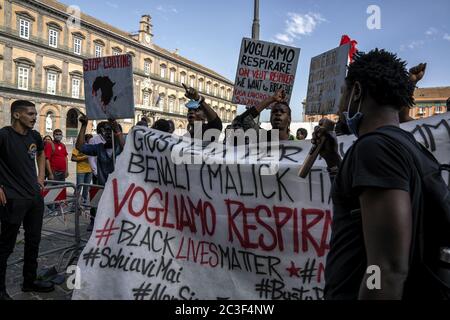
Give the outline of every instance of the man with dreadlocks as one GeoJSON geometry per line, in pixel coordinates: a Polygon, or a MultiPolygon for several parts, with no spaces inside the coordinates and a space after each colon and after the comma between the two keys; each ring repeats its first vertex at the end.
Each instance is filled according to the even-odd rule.
{"type": "Polygon", "coordinates": [[[410,252],[413,241],[413,220],[420,210],[421,196],[420,182],[411,159],[406,153],[404,148],[382,133],[415,141],[413,135],[399,128],[399,110],[413,105],[414,84],[410,80],[405,61],[398,59],[396,55],[383,50],[376,49],[366,54],[358,52],[349,68],[339,108],[340,121],[359,139],[347,152],[343,160],[339,157],[336,139],[322,128],[317,128],[314,133],[312,142],[316,144],[325,140],[321,155],[326,161],[333,182],[332,195],[334,213],[330,246],[325,272],[325,299],[405,299],[407,290],[411,287],[410,268],[410,252]],[[370,266],[377,266],[381,272],[380,286],[373,290],[368,287],[367,281],[373,272],[370,266]]]}

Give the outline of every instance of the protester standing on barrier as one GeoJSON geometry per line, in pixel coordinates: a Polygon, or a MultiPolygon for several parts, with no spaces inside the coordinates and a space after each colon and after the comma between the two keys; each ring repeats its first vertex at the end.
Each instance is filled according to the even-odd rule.
{"type": "MultiPolygon", "coordinates": [[[[413,135],[399,128],[399,111],[404,107],[413,105],[414,86],[411,82],[404,62],[391,53],[377,49],[366,54],[358,52],[348,70],[345,87],[339,107],[340,119],[345,120],[344,124],[358,139],[341,161],[336,138],[323,127],[316,128],[311,142],[322,146],[320,154],[326,161],[330,175],[334,181],[332,189],[333,209],[334,213],[330,246],[325,272],[325,299],[400,299],[417,298],[423,295],[435,298],[436,286],[422,271],[424,261],[419,249],[423,234],[417,231],[422,218],[429,221],[429,214],[435,214],[433,218],[438,221],[438,216],[428,198],[424,196],[425,192],[414,156],[426,153],[415,140],[413,135]]],[[[426,243],[434,243],[434,239],[427,233],[426,243]]],[[[434,168],[436,162],[427,160],[428,167],[434,168]]]]}
{"type": "Polygon", "coordinates": [[[68,165],[68,155],[67,150],[65,145],[62,141],[63,135],[61,129],[55,129],[53,133],[54,140],[53,145],[47,143],[45,147],[46,165],[49,176],[49,180],[64,181],[69,176],[68,165]]]}
{"type": "MultiPolygon", "coordinates": [[[[73,148],[71,160],[76,162],[76,180],[77,186],[80,184],[87,184],[91,183],[92,179],[92,170],[90,164],[88,160],[88,156],[80,152],[77,148],[73,148]]],[[[87,194],[89,189],[83,186],[82,199],[82,205],[86,205],[88,201],[87,194]]],[[[85,134],[85,141],[88,142],[94,137],[91,134],[85,134]]]]}
{"type": "Polygon", "coordinates": [[[25,241],[23,275],[24,279],[22,291],[48,292],[54,290],[54,285],[48,282],[35,280],[38,266],[37,260],[41,236],[44,205],[40,190],[44,186],[45,164],[44,146],[40,134],[36,131],[32,130],[36,122],[37,114],[35,105],[28,101],[18,100],[11,104],[12,125],[0,129],[0,219],[1,223],[0,240],[0,300],[11,300],[6,291],[5,281],[8,258],[14,249],[18,232],[22,222],[25,232],[25,241]],[[37,162],[38,172],[36,172],[36,160],[37,162]]]}
{"type": "MultiPolygon", "coordinates": [[[[79,120],[81,124],[80,132],[79,132],[76,143],[76,149],[80,150],[83,154],[90,156],[97,156],[97,184],[104,186],[110,173],[114,172],[114,159],[113,152],[116,157],[122,152],[125,142],[122,132],[118,123],[113,119],[98,125],[98,132],[105,141],[105,143],[91,144],[87,144],[85,140],[85,135],[88,119],[85,115],[82,115],[79,120]],[[113,134],[114,136],[114,144],[115,150],[113,151],[113,134]]],[[[93,227],[95,217],[91,217],[91,222],[87,230],[91,231],[93,227]]]]}

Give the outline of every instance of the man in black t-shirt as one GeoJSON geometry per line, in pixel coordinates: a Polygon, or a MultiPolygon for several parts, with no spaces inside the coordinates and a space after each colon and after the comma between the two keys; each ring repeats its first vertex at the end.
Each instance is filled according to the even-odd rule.
{"type": "Polygon", "coordinates": [[[8,258],[13,251],[19,229],[22,223],[25,231],[25,244],[23,274],[24,280],[22,288],[24,292],[34,291],[39,292],[48,292],[54,289],[53,284],[45,281],[36,281],[37,263],[41,234],[44,205],[40,190],[44,187],[45,171],[45,158],[42,138],[38,132],[32,130],[36,122],[37,113],[34,104],[28,101],[19,100],[11,104],[12,125],[0,129],[0,219],[1,223],[0,238],[0,300],[11,300],[6,291],[5,281],[8,258]],[[38,167],[38,174],[36,170],[36,160],[38,167]]]}
{"type": "Polygon", "coordinates": [[[393,143],[391,139],[377,133],[388,132],[414,141],[414,137],[409,133],[399,128],[399,111],[405,106],[411,107],[414,102],[413,95],[414,89],[404,62],[391,53],[376,49],[366,54],[358,52],[348,70],[344,92],[341,99],[339,110],[340,119],[345,119],[344,126],[359,138],[341,161],[335,138],[321,128],[314,132],[313,143],[318,143],[325,139],[320,155],[326,160],[333,183],[332,192],[333,208],[334,212],[330,247],[325,270],[325,298],[333,300],[352,299],[381,299],[385,300],[405,298],[411,269],[410,253],[413,245],[413,221],[419,212],[422,201],[420,178],[411,159],[399,143],[393,143]],[[379,285],[371,286],[377,281],[367,281],[373,274],[378,281],[379,285]]]}

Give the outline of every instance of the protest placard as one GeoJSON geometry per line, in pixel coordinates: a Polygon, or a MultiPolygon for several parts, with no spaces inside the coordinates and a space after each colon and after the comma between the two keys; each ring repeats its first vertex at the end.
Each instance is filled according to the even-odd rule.
{"type": "MultiPolygon", "coordinates": [[[[177,165],[172,161],[174,153],[198,155],[207,149],[203,146],[193,146],[189,140],[150,129],[139,127],[129,134],[124,152],[118,159],[116,170],[110,177],[101,198],[93,232],[78,261],[80,272],[80,287],[74,291],[73,299],[130,299],[134,300],[193,299],[323,299],[324,271],[331,231],[332,207],[330,196],[331,185],[324,160],[318,160],[307,179],[298,178],[297,173],[311,146],[309,141],[286,141],[279,146],[279,170],[273,175],[262,175],[262,169],[267,166],[262,155],[258,161],[238,164],[214,164],[209,161],[198,164],[177,165]]],[[[425,144],[442,163],[446,162],[450,153],[450,136],[449,113],[440,116],[407,123],[402,127],[413,133],[419,141],[425,144]]],[[[339,138],[339,151],[343,155],[356,139],[353,135],[339,138]]],[[[220,146],[212,144],[206,148],[212,150],[220,146]]],[[[222,156],[207,153],[209,159],[222,156]]],[[[238,158],[245,159],[247,155],[241,154],[238,158]]]]}
{"type": "Polygon", "coordinates": [[[83,60],[85,99],[87,115],[90,120],[96,120],[112,118],[117,119],[121,119],[134,118],[133,72],[131,55],[121,55],[95,58],[83,60]]]}
{"type": "Polygon", "coordinates": [[[234,103],[249,106],[255,106],[268,97],[273,95],[280,88],[284,89],[287,97],[286,101],[289,103],[293,89],[299,56],[301,49],[288,46],[262,41],[247,38],[243,38],[240,52],[232,101],[234,103]]]}
{"type": "Polygon", "coordinates": [[[331,50],[312,58],[311,60],[307,94],[305,110],[305,114],[336,114],[338,110],[338,106],[341,95],[341,89],[344,83],[346,75],[350,47],[349,43],[331,50]]]}

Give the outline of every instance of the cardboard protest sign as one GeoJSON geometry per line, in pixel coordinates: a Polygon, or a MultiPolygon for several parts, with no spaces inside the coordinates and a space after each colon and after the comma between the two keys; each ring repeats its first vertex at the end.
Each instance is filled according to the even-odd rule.
{"type": "Polygon", "coordinates": [[[305,110],[305,114],[336,114],[338,110],[338,106],[341,95],[341,88],[344,84],[347,71],[348,58],[351,45],[352,44],[348,43],[317,56],[311,59],[310,70],[307,94],[305,110]]]}
{"type": "Polygon", "coordinates": [[[121,55],[88,59],[83,60],[84,77],[85,99],[87,117],[91,120],[96,120],[112,118],[117,119],[121,119],[134,118],[134,104],[133,81],[132,56],[127,54],[121,55]]]}
{"type": "MultiPolygon", "coordinates": [[[[78,261],[80,286],[73,292],[73,299],[132,299],[136,300],[193,299],[323,299],[325,261],[329,248],[332,214],[330,195],[331,184],[323,160],[317,161],[308,179],[301,179],[296,175],[310,148],[310,141],[287,141],[280,144],[279,171],[273,175],[261,174],[267,163],[263,154],[257,162],[233,164],[212,164],[208,161],[198,164],[175,164],[173,154],[201,155],[210,160],[222,153],[208,153],[220,145],[197,146],[179,137],[146,128],[136,128],[129,134],[124,152],[118,159],[116,170],[109,178],[101,199],[93,233],[78,261]]],[[[414,133],[418,140],[426,144],[441,163],[447,161],[450,153],[450,120],[447,114],[406,124],[404,128],[414,133]]],[[[345,152],[356,138],[349,135],[340,139],[339,151],[345,152]]],[[[245,161],[246,155],[241,154],[240,159],[245,161]]]]}
{"type": "Polygon", "coordinates": [[[250,106],[255,106],[268,97],[273,95],[278,89],[283,88],[287,97],[286,101],[289,103],[293,88],[298,61],[301,49],[288,46],[262,41],[255,40],[247,38],[243,38],[239,58],[232,102],[238,104],[250,106]]]}

